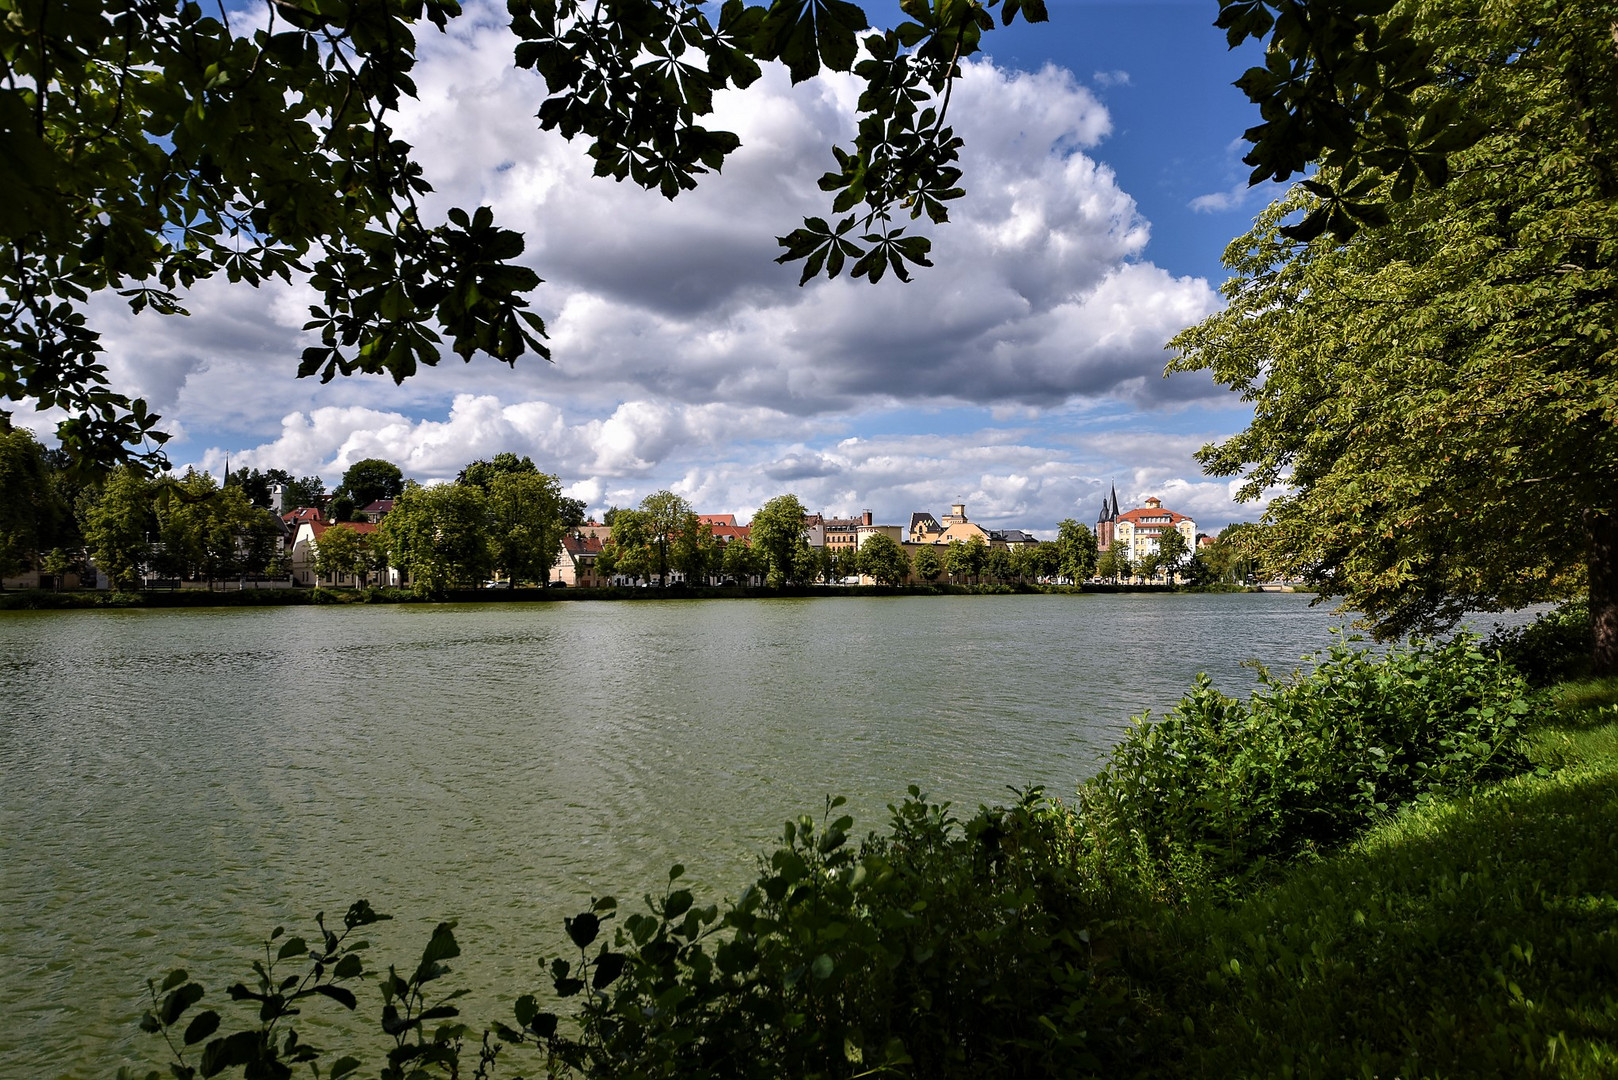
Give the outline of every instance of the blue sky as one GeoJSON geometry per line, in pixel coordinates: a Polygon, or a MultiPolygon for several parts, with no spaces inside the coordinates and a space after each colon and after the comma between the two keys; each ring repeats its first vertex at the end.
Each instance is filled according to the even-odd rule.
{"type": "Polygon", "coordinates": [[[935,265],[911,285],[820,282],[798,289],[795,270],[774,265],[775,241],[805,214],[827,211],[813,182],[830,162],[829,145],[851,135],[853,83],[834,76],[791,87],[780,71],[721,101],[715,121],[744,140],[722,174],[675,201],[592,177],[582,150],[535,129],[540,83],[512,66],[502,7],[474,0],[447,35],[423,31],[418,100],[402,112],[399,125],[438,191],[427,212],[486,203],[529,238],[526,259],[547,280],[533,300],[550,325],[555,364],[446,363],[403,385],[357,377],[324,386],[293,378],[310,292],[297,287],[254,291],[207,282],[189,297],[190,319],[133,317],[104,302],[96,309],[119,385],[143,394],[181,431],[170,451],[179,466],[242,463],[338,478],[353,459],[385,456],[422,481],[449,479],[465,462],[507,449],[530,455],[597,511],[670,486],[705,511],[748,515],[767,498],[791,490],[812,508],[842,515],[870,507],[883,521],[965,500],[974,519],[1049,535],[1064,516],[1093,521],[1102,491],[1114,484],[1127,505],[1154,493],[1210,530],[1261,512],[1230,501],[1230,482],[1202,477],[1190,454],[1203,442],[1241,429],[1246,411],[1203,377],[1160,378],[1167,338],[1217,308],[1221,252],[1271,194],[1245,191],[1239,135],[1256,117],[1232,83],[1253,56],[1227,52],[1212,0],[1050,1],[1051,23],[994,30],[955,94],[951,117],[963,137],[966,198],[935,238],[935,265]]]}

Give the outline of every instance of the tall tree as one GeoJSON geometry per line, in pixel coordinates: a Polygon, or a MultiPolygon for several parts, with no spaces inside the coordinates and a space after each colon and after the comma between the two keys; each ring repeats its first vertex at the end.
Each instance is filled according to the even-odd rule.
{"type": "Polygon", "coordinates": [[[876,533],[865,538],[858,548],[857,557],[860,571],[882,585],[896,586],[902,583],[910,571],[910,562],[899,543],[883,533],[876,533]]]}
{"type": "Polygon", "coordinates": [[[1171,579],[1190,558],[1191,550],[1184,537],[1176,528],[1169,526],[1161,530],[1158,540],[1157,554],[1159,565],[1171,579]]]}
{"type": "Polygon", "coordinates": [[[315,569],[318,576],[334,580],[344,576],[361,578],[369,572],[371,562],[369,537],[346,524],[338,523],[326,528],[319,539],[316,550],[315,569]]]}
{"type": "Polygon", "coordinates": [[[113,470],[99,490],[87,499],[81,526],[90,555],[115,590],[133,590],[139,587],[141,577],[151,557],[151,538],[156,530],[151,483],[134,468],[127,467],[113,470]]]}
{"type": "Polygon", "coordinates": [[[1060,573],[1070,579],[1074,585],[1080,585],[1094,574],[1097,560],[1097,539],[1086,526],[1072,519],[1066,519],[1059,523],[1057,543],[1060,559],[1060,573]]]}
{"type": "Polygon", "coordinates": [[[44,449],[29,431],[10,428],[8,418],[0,417],[0,578],[16,574],[28,560],[35,558],[46,537],[51,533],[55,495],[51,485],[44,449]]]}
{"type": "Polygon", "coordinates": [[[763,561],[765,581],[770,587],[779,588],[794,579],[799,549],[807,547],[804,522],[807,515],[803,505],[794,494],[785,494],[769,500],[754,516],[750,528],[752,548],[763,561]]]}
{"type": "Polygon", "coordinates": [[[378,500],[395,498],[404,488],[404,478],[401,469],[391,462],[377,458],[367,458],[354,462],[345,472],[335,494],[349,498],[356,509],[362,510],[371,503],[378,500]]]}
{"type": "Polygon", "coordinates": [[[644,497],[640,505],[654,559],[653,565],[660,585],[666,587],[671,549],[682,533],[695,523],[695,516],[689,503],[682,497],[668,490],[661,490],[644,497]]]}
{"type": "Polygon", "coordinates": [[[1259,544],[1262,558],[1365,613],[1379,636],[1446,629],[1468,610],[1498,610],[1585,592],[1589,598],[1597,669],[1618,672],[1618,369],[1612,329],[1618,320],[1618,55],[1608,5],[1489,4],[1479,0],[1445,0],[1413,9],[1413,29],[1484,136],[1448,161],[1452,176],[1443,187],[1401,190],[1398,177],[1322,172],[1325,185],[1371,184],[1366,195],[1386,202],[1387,226],[1359,231],[1349,243],[1301,242],[1284,233],[1288,220],[1314,217],[1326,203],[1308,186],[1261,215],[1253,231],[1230,247],[1226,310],[1178,337],[1172,370],[1207,369],[1254,405],[1249,429],[1199,455],[1211,474],[1243,476],[1242,498],[1258,499],[1275,489],[1259,544]]]}
{"type": "Polygon", "coordinates": [[[921,581],[934,582],[944,570],[943,563],[934,547],[930,545],[917,547],[912,561],[915,575],[921,581]]]}
{"type": "Polygon", "coordinates": [[[471,586],[485,578],[493,566],[493,554],[488,534],[488,510],[484,492],[473,486],[453,483],[426,487],[408,482],[380,527],[391,564],[408,576],[415,590],[429,595],[443,592],[446,588],[471,586]]]}
{"type": "Polygon", "coordinates": [[[557,478],[534,470],[501,473],[488,482],[486,490],[489,535],[495,566],[513,580],[545,583],[557,559],[563,533],[560,488],[557,478]]]}

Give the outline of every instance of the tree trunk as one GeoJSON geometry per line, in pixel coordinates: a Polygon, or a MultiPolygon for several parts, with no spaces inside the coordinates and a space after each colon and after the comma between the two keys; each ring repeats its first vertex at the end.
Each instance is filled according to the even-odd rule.
{"type": "Polygon", "coordinates": [[[1588,566],[1589,604],[1592,638],[1593,674],[1600,677],[1618,674],[1618,515],[1609,509],[1586,509],[1583,515],[1590,545],[1588,566]]]}

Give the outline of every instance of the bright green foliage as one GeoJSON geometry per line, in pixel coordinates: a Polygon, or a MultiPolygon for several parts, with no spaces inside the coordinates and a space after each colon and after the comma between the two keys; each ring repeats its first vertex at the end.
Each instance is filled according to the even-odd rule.
{"type": "Polygon", "coordinates": [[[322,578],[335,579],[343,576],[360,577],[370,571],[372,564],[369,537],[344,524],[334,524],[325,529],[318,540],[314,565],[317,575],[322,578]]]}
{"type": "MultiPolygon", "coordinates": [[[[215,274],[250,284],[305,271],[321,297],[307,325],[321,340],[304,351],[299,376],[386,372],[398,381],[439,360],[445,345],[464,360],[483,352],[511,364],[530,350],[546,356],[545,328],[524,297],[541,279],[519,262],[525,240],[496,224],[489,209],[449,209],[443,223],[424,221],[417,201],[431,190],[392,122],[403,97],[412,96],[419,19],[443,29],[461,10],[456,0],[385,0],[371,5],[278,0],[241,26],[190,3],[158,6],[127,0],[5,0],[0,5],[0,134],[1,242],[0,391],[70,412],[58,435],[75,453],[106,462],[162,463],[160,419],[104,385],[100,341],[84,313],[91,293],[113,289],[136,309],[180,314],[182,292],[215,274]]],[[[579,4],[574,0],[510,0],[515,63],[541,74],[539,127],[587,139],[599,172],[674,196],[723,163],[739,139],[701,126],[719,89],[752,84],[762,61],[780,60],[799,82],[824,68],[854,72],[865,83],[858,136],[823,182],[843,220],[832,230],[817,218],[783,241],[788,256],[835,276],[847,256],[870,281],[927,261],[928,240],[891,223],[900,211],[943,222],[946,202],[959,197],[958,140],[945,122],[950,83],[993,21],[980,3],[911,6],[900,28],[858,39],[869,24],[860,8],[840,0],[786,0],[769,6],[579,4]]],[[[1041,0],[1006,0],[1002,18],[1044,19],[1041,0]]]]}
{"type": "Polygon", "coordinates": [[[671,548],[678,544],[680,536],[695,528],[697,524],[695,515],[688,501],[671,491],[661,490],[644,497],[640,505],[640,511],[648,534],[647,539],[654,569],[660,585],[667,585],[671,548]]]}
{"type": "Polygon", "coordinates": [[[1165,573],[1171,576],[1177,573],[1184,566],[1191,556],[1190,548],[1184,536],[1178,529],[1166,527],[1159,533],[1157,552],[1159,565],[1165,573]]]}
{"type": "Polygon", "coordinates": [[[395,498],[404,488],[403,473],[397,465],[382,459],[370,458],[357,461],[346,470],[336,492],[350,499],[357,510],[361,510],[376,500],[395,498]]]}
{"type": "Polygon", "coordinates": [[[476,586],[492,570],[494,557],[488,533],[488,503],[482,491],[474,486],[456,483],[425,487],[410,482],[395,501],[394,508],[381,523],[380,530],[390,563],[408,577],[417,592],[437,595],[448,588],[476,586]]]}
{"type": "Polygon", "coordinates": [[[984,571],[986,576],[997,582],[1007,582],[1016,576],[1015,563],[1012,552],[1004,548],[996,548],[989,551],[985,563],[984,571]]]}
{"type": "MultiPolygon", "coordinates": [[[[1288,232],[1292,238],[1309,242],[1329,229],[1340,240],[1352,239],[1362,225],[1386,225],[1386,198],[1401,202],[1420,184],[1442,186],[1451,175],[1449,155],[1473,145],[1484,131],[1467,98],[1465,77],[1423,32],[1422,19],[1434,5],[1394,0],[1221,0],[1218,22],[1232,48],[1249,39],[1269,40],[1264,65],[1249,69],[1236,83],[1259,108],[1264,121],[1244,133],[1253,148],[1244,161],[1253,167],[1252,184],[1307,173],[1316,162],[1326,165],[1327,175],[1304,182],[1323,198],[1320,206],[1288,232]]],[[[1491,61],[1506,62],[1509,54],[1501,52],[1491,61]]],[[[1548,4],[1516,6],[1551,10],[1548,4]]]]}
{"type": "Polygon", "coordinates": [[[115,590],[128,591],[138,588],[141,574],[152,556],[150,538],[157,531],[151,483],[132,468],[120,468],[110,474],[97,495],[91,496],[83,515],[82,530],[90,556],[115,590]]]}
{"type": "Polygon", "coordinates": [[[733,539],[724,546],[722,560],[722,571],[725,577],[733,580],[740,585],[750,584],[753,577],[762,575],[768,569],[756,551],[747,540],[733,539]]]}
{"type": "Polygon", "coordinates": [[[1618,381],[1618,90],[1618,54],[1610,5],[1490,4],[1475,0],[1410,4],[1415,31],[1449,74],[1447,88],[1487,130],[1480,142],[1449,160],[1453,177],[1442,189],[1399,192],[1395,181],[1376,194],[1404,200],[1389,209],[1389,226],[1360,232],[1348,244],[1297,244],[1282,234],[1283,222],[1320,204],[1303,189],[1261,215],[1254,230],[1230,247],[1226,310],[1176,338],[1174,370],[1207,369],[1254,405],[1250,428],[1198,455],[1208,472],[1244,476],[1243,498],[1259,499],[1278,486],[1260,542],[1264,561],[1302,573],[1311,586],[1364,612],[1382,635],[1446,628],[1466,610],[1498,610],[1592,590],[1597,649],[1618,665],[1618,381]]]}
{"type": "Polygon", "coordinates": [[[910,572],[909,562],[901,545],[890,537],[880,532],[866,537],[857,550],[857,565],[860,572],[874,579],[878,584],[893,586],[901,584],[910,572]]]}
{"type": "Polygon", "coordinates": [[[486,498],[489,537],[495,567],[513,581],[545,582],[558,556],[562,536],[560,483],[557,477],[533,470],[497,474],[487,483],[486,498]]]}
{"type": "Polygon", "coordinates": [[[236,486],[218,488],[210,474],[190,471],[181,479],[157,481],[152,489],[157,523],[157,546],[151,555],[152,569],[169,578],[215,582],[263,571],[273,550],[276,527],[268,511],[252,506],[244,490],[236,486]]]}
{"type": "Polygon", "coordinates": [[[1618,872],[1611,835],[1618,812],[1618,713],[1610,683],[1599,707],[1545,732],[1566,763],[1464,798],[1430,802],[1383,824],[1341,856],[1309,866],[1235,907],[1201,905],[1161,921],[1159,985],[1166,991],[1163,1057],[1173,1065],[1164,1076],[1250,1076],[1261,1061],[1271,1074],[1301,1077],[1402,1076],[1606,1078],[1618,1072],[1618,958],[1612,929],[1618,872]]]}
{"type": "Polygon", "coordinates": [[[1410,802],[1440,793],[1463,792],[1525,769],[1524,729],[1531,708],[1528,687],[1512,668],[1480,651],[1475,640],[1464,635],[1447,645],[1414,644],[1380,657],[1336,643],[1312,673],[1281,679],[1265,674],[1247,703],[1224,696],[1203,675],[1173,711],[1154,723],[1142,718],[1118,746],[1106,768],[1080,792],[1081,812],[1096,830],[1126,850],[1132,869],[1176,892],[1264,878],[1299,857],[1341,844],[1378,818],[1410,802]]]}
{"type": "Polygon", "coordinates": [[[944,565],[933,545],[928,545],[917,548],[912,561],[914,573],[919,580],[926,582],[934,582],[944,570],[944,565]]]}
{"type": "Polygon", "coordinates": [[[1097,560],[1097,540],[1088,528],[1072,519],[1067,519],[1059,523],[1057,545],[1060,557],[1059,573],[1071,579],[1074,585],[1080,585],[1094,574],[1097,560]]]}
{"type": "Polygon", "coordinates": [[[945,546],[944,567],[954,583],[963,583],[969,579],[975,580],[981,573],[986,562],[989,549],[981,536],[974,535],[966,541],[953,540],[945,546]]]}
{"type": "Polygon", "coordinates": [[[787,494],[772,499],[757,511],[751,523],[750,536],[753,549],[763,561],[766,584],[777,589],[795,579],[799,550],[808,547],[805,532],[806,511],[795,495],[787,494]]]}
{"type": "MultiPolygon", "coordinates": [[[[649,523],[644,513],[637,509],[619,509],[612,515],[610,540],[604,545],[604,550],[611,548],[610,573],[629,577],[633,579],[650,578],[655,572],[655,556],[652,550],[653,539],[649,523]]],[[[598,570],[601,565],[598,557],[598,570]]]]}
{"type": "Polygon", "coordinates": [[[0,426],[0,578],[16,574],[27,559],[33,556],[50,530],[49,512],[53,501],[44,449],[29,431],[0,426]]]}
{"type": "Polygon", "coordinates": [[[672,535],[670,551],[670,564],[683,575],[686,581],[693,584],[706,584],[709,578],[722,572],[723,545],[713,533],[711,528],[703,524],[694,512],[687,511],[682,517],[672,535]]]}

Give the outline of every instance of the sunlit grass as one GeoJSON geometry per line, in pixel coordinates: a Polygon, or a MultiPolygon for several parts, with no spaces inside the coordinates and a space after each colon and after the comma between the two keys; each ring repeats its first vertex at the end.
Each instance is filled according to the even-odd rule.
{"type": "Polygon", "coordinates": [[[1550,694],[1559,714],[1537,739],[1538,772],[1506,781],[1472,796],[1420,803],[1375,828],[1341,854],[1298,869],[1283,882],[1240,904],[1187,911],[1164,927],[1161,979],[1170,1028],[1178,1023],[1179,1052],[1160,1058],[1164,1075],[1329,1077],[1618,1076],[1618,705],[1618,679],[1562,685],[1550,694]]]}

